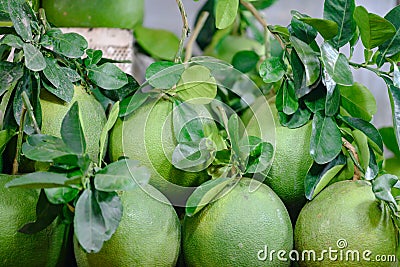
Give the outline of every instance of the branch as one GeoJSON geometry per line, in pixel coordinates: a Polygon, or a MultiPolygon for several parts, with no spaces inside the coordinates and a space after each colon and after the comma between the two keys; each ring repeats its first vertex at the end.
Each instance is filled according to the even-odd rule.
{"type": "Polygon", "coordinates": [[[20,120],[19,132],[18,133],[16,149],[16,153],[13,162],[11,175],[15,175],[18,173],[20,157],[22,146],[24,132],[24,128],[26,113],[26,109],[24,104],[22,107],[22,108],[20,120]]]}
{"type": "Polygon", "coordinates": [[[195,26],[194,30],[189,39],[186,48],[185,58],[184,61],[185,63],[189,61],[192,56],[192,52],[194,43],[197,38],[207,19],[209,15],[209,12],[203,11],[200,16],[195,26]]]}
{"type": "Polygon", "coordinates": [[[34,111],[32,106],[27,95],[25,91],[23,92],[22,93],[22,97],[24,105],[25,108],[33,123],[33,126],[37,134],[40,134],[41,132],[39,128],[38,124],[34,115],[34,111]]]}
{"type": "MultiPolygon", "coordinates": [[[[343,146],[347,149],[348,149],[351,154],[352,154],[354,158],[357,162],[357,163],[359,162],[359,158],[356,150],[354,146],[344,138],[342,137],[343,146]]],[[[360,180],[361,176],[361,174],[360,170],[357,166],[357,164],[354,165],[354,170],[353,181],[360,180]]]]}
{"type": "Polygon", "coordinates": [[[183,24],[181,37],[177,53],[175,57],[175,63],[179,63],[181,61],[181,57],[183,49],[184,41],[187,37],[189,33],[190,29],[189,30],[189,25],[185,9],[181,0],[176,0],[181,16],[183,24]]]}

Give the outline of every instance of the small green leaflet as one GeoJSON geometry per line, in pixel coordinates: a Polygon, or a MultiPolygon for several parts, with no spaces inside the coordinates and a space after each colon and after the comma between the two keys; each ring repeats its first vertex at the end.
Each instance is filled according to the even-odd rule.
{"type": "Polygon", "coordinates": [[[327,94],[326,92],[325,111],[325,115],[328,116],[333,116],[338,112],[340,104],[340,92],[335,81],[332,78],[327,72],[325,68],[324,73],[324,81],[326,88],[327,94]]]}
{"type": "Polygon", "coordinates": [[[389,174],[385,174],[381,176],[380,176],[373,180],[372,184],[372,188],[377,198],[386,202],[391,203],[389,204],[397,208],[397,203],[394,197],[391,192],[391,189],[397,184],[399,180],[397,176],[389,174]]]}
{"type": "Polygon", "coordinates": [[[50,203],[55,204],[62,204],[67,203],[75,199],[77,195],[81,192],[78,189],[69,187],[58,187],[54,188],[45,188],[44,191],[50,203]]]}
{"type": "Polygon", "coordinates": [[[106,123],[102,130],[100,137],[100,146],[99,161],[97,161],[101,164],[105,155],[107,150],[107,146],[108,134],[109,132],[113,127],[118,118],[119,112],[119,102],[117,101],[112,107],[111,111],[110,112],[106,123]]]}
{"type": "Polygon", "coordinates": [[[20,187],[32,189],[49,188],[59,187],[66,186],[65,183],[68,179],[67,174],[62,173],[40,172],[33,172],[16,178],[6,184],[6,188],[20,187]]]}
{"type": "Polygon", "coordinates": [[[281,80],[285,73],[286,72],[285,67],[280,58],[276,57],[269,57],[260,65],[259,69],[259,73],[261,77],[265,83],[273,83],[278,81],[281,80]]]}
{"type": "Polygon", "coordinates": [[[180,98],[183,101],[190,101],[197,104],[207,104],[211,102],[215,97],[217,93],[217,84],[215,78],[211,75],[210,70],[206,67],[199,65],[193,65],[186,69],[182,74],[177,86],[173,91],[176,92],[176,96],[180,98]]]}
{"type": "Polygon", "coordinates": [[[54,51],[63,55],[70,58],[79,58],[83,56],[88,46],[86,39],[82,36],[76,33],[63,33],[59,32],[59,33],[52,35],[52,39],[54,50],[54,51]]]}
{"type": "Polygon", "coordinates": [[[185,65],[181,64],[177,64],[172,62],[161,61],[159,62],[155,62],[150,65],[146,70],[145,76],[149,84],[155,88],[160,89],[171,89],[180,79],[182,74],[185,70],[185,65]]]}
{"type": "Polygon", "coordinates": [[[84,154],[86,151],[86,142],[85,137],[81,123],[78,102],[74,102],[62,121],[61,130],[60,130],[63,142],[76,154],[84,154]]]}
{"type": "Polygon", "coordinates": [[[347,59],[344,54],[340,53],[329,44],[329,43],[324,42],[321,47],[321,55],[325,68],[328,73],[337,84],[351,86],[353,83],[353,78],[351,70],[347,59]]]}
{"type": "Polygon", "coordinates": [[[26,142],[22,146],[22,153],[28,158],[37,161],[48,162],[52,162],[56,158],[63,156],[75,154],[70,150],[70,148],[65,145],[62,139],[52,136],[39,134],[35,134],[28,137],[26,142]]]}
{"type": "MultiPolygon", "coordinates": [[[[379,52],[380,50],[381,54],[382,61],[385,57],[394,55],[400,52],[400,22],[398,18],[399,18],[400,14],[400,5],[399,5],[395,7],[394,7],[384,18],[394,25],[394,26],[396,30],[395,34],[391,39],[386,41],[386,42],[379,46],[379,52]]],[[[381,65],[380,62],[378,62],[378,65],[381,65]]]]}
{"type": "Polygon", "coordinates": [[[224,29],[230,26],[234,21],[236,17],[239,5],[239,0],[219,0],[216,2],[215,11],[215,17],[216,27],[219,29],[224,29]]]}
{"type": "Polygon", "coordinates": [[[120,104],[119,117],[124,117],[132,113],[133,112],[145,103],[150,96],[151,96],[150,93],[144,93],[139,90],[138,92],[137,92],[132,96],[126,98],[122,100],[120,104]]]}
{"type": "Polygon", "coordinates": [[[74,92],[74,85],[68,76],[66,72],[67,68],[62,68],[57,64],[55,59],[45,57],[46,64],[46,68],[42,71],[44,75],[47,79],[55,88],[55,89],[45,86],[47,90],[61,99],[67,102],[69,102],[72,100],[74,92]]]}
{"type": "Polygon", "coordinates": [[[246,160],[246,164],[247,162],[245,173],[263,173],[268,170],[272,163],[274,152],[274,148],[271,143],[267,142],[263,142],[259,137],[253,136],[248,136],[248,141],[244,145],[249,145],[249,155],[246,160]]]}
{"type": "Polygon", "coordinates": [[[310,153],[313,159],[319,164],[325,164],[333,160],[340,153],[342,144],[341,135],[340,131],[333,117],[324,116],[321,112],[317,112],[314,116],[312,127],[312,132],[310,146],[310,153]]]}
{"type": "Polygon", "coordinates": [[[306,86],[310,86],[317,82],[320,76],[320,72],[321,66],[317,53],[307,44],[297,38],[291,35],[290,40],[305,68],[306,76],[306,86]]]}
{"type": "Polygon", "coordinates": [[[295,113],[298,109],[299,105],[294,86],[294,83],[290,80],[286,80],[282,85],[277,94],[276,99],[276,106],[278,110],[283,112],[287,115],[291,115],[295,113]]]}
{"type": "Polygon", "coordinates": [[[400,88],[394,86],[392,81],[389,78],[383,77],[388,87],[389,96],[391,104],[392,109],[393,125],[395,132],[398,145],[400,149],[400,88]]]}
{"type": "Polygon", "coordinates": [[[31,26],[31,20],[24,7],[26,5],[28,5],[28,3],[24,1],[14,0],[8,0],[8,11],[15,30],[22,39],[27,42],[32,41],[33,37],[31,26]]]}
{"type": "Polygon", "coordinates": [[[365,7],[361,6],[357,6],[354,13],[354,18],[357,24],[360,31],[361,39],[364,46],[368,49],[372,49],[380,45],[390,39],[396,34],[396,30],[392,23],[385,19],[375,14],[368,12],[365,7]]]}
{"type": "Polygon", "coordinates": [[[44,58],[42,54],[38,48],[29,43],[24,43],[23,46],[24,55],[25,59],[25,66],[29,69],[36,72],[41,71],[46,68],[46,63],[44,58]]]}
{"type": "Polygon", "coordinates": [[[329,40],[336,36],[338,32],[338,25],[333,21],[325,19],[313,18],[308,17],[304,17],[299,19],[302,21],[310,25],[316,29],[321,35],[325,40],[329,40]]]}
{"type": "Polygon", "coordinates": [[[93,65],[88,67],[88,78],[94,83],[101,88],[110,90],[114,89],[118,89],[122,87],[128,83],[128,79],[125,73],[119,68],[115,65],[111,63],[105,63],[99,66],[93,65]]]}
{"type": "Polygon", "coordinates": [[[232,64],[236,69],[240,71],[240,72],[247,73],[251,71],[257,67],[257,63],[259,62],[260,57],[256,52],[247,50],[243,50],[245,51],[240,51],[235,54],[232,60],[232,64]]]}
{"type": "Polygon", "coordinates": [[[308,44],[312,43],[315,39],[318,33],[316,29],[302,21],[301,18],[308,17],[308,16],[301,13],[297,11],[291,11],[292,17],[291,24],[290,22],[291,27],[291,31],[293,31],[294,35],[298,38],[304,42],[308,44]]]}

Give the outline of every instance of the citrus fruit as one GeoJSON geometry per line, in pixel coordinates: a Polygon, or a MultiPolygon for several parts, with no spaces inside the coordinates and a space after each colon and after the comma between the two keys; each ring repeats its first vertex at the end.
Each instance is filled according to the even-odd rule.
{"type": "Polygon", "coordinates": [[[245,113],[242,117],[246,124],[246,128],[249,135],[255,135],[264,138],[268,138],[270,141],[273,136],[275,143],[275,152],[273,162],[270,170],[264,182],[273,189],[286,205],[293,222],[295,222],[298,214],[306,202],[304,181],[309,169],[313,162],[309,152],[312,124],[308,123],[301,127],[293,129],[288,128],[281,125],[278,119],[278,112],[273,102],[270,106],[275,125],[274,129],[272,122],[268,124],[264,124],[256,123],[255,117],[270,116],[266,109],[265,104],[260,105],[261,101],[257,99],[254,105],[253,112],[245,113]]]}
{"type": "Polygon", "coordinates": [[[390,255],[395,256],[398,243],[398,232],[390,216],[382,207],[379,201],[377,201],[369,183],[365,181],[351,181],[347,180],[334,183],[323,190],[311,201],[306,204],[300,213],[295,228],[295,247],[301,256],[302,251],[314,251],[317,259],[305,257],[300,262],[300,266],[398,266],[398,262],[378,262],[377,256],[386,257],[390,255]],[[328,250],[336,250],[336,253],[327,254],[328,250]],[[322,254],[324,249],[326,254],[322,254]]]}
{"type": "Polygon", "coordinates": [[[215,201],[210,203],[192,217],[185,216],[183,227],[183,252],[187,266],[290,266],[290,261],[280,261],[274,257],[270,261],[268,250],[280,250],[291,251],[293,244],[293,234],[292,225],[287,211],[284,205],[277,195],[266,185],[248,178],[243,178],[224,195],[215,201]],[[259,187],[254,191],[249,188],[250,183],[254,183],[259,187]],[[267,259],[263,259],[267,253],[267,259]]]}
{"type": "Polygon", "coordinates": [[[103,108],[93,95],[87,93],[85,89],[80,86],[76,86],[74,90],[74,95],[71,101],[68,103],[63,102],[55,96],[44,90],[41,91],[40,102],[42,110],[42,125],[41,129],[43,134],[51,135],[61,137],[60,131],[63,119],[74,102],[77,101],[79,105],[79,113],[84,134],[86,142],[86,151],[90,157],[94,162],[98,162],[99,146],[100,135],[106,121],[106,116],[103,108]]]}
{"type": "Polygon", "coordinates": [[[150,185],[147,185],[142,188],[138,187],[122,193],[121,198],[123,206],[123,216],[117,229],[111,239],[105,242],[100,252],[89,254],[84,251],[78,244],[76,238],[74,241],[74,249],[78,267],[93,266],[111,266],[115,267],[122,266],[175,266],[177,261],[180,249],[180,225],[179,220],[174,209],[165,197],[160,192],[150,185]],[[162,198],[163,202],[158,201],[162,198]]]}
{"type": "Polygon", "coordinates": [[[149,168],[151,175],[150,183],[167,196],[174,205],[179,199],[171,200],[174,195],[177,199],[180,193],[178,189],[170,185],[170,183],[180,186],[187,187],[199,185],[208,179],[206,171],[195,172],[183,171],[174,167],[171,161],[173,152],[177,144],[174,132],[171,116],[173,108],[173,104],[169,99],[160,98],[158,99],[152,99],[148,101],[123,120],[119,119],[114,126],[110,134],[109,149],[110,159],[114,161],[123,156],[125,156],[138,161],[143,165],[149,168]]]}
{"type": "Polygon", "coordinates": [[[5,188],[5,184],[17,176],[0,175],[0,266],[24,267],[29,266],[38,266],[36,267],[50,266],[54,267],[63,255],[63,243],[66,226],[55,221],[50,226],[39,232],[34,234],[26,234],[17,231],[27,223],[32,222],[36,220],[36,205],[39,195],[39,191],[16,188],[9,189],[5,188]]]}
{"type": "Polygon", "coordinates": [[[65,0],[61,1],[55,0],[41,0],[42,6],[46,11],[47,20],[58,27],[85,27],[89,28],[96,27],[119,28],[126,29],[132,29],[137,25],[142,23],[144,11],[144,0],[115,0],[111,1],[107,0],[65,0]]]}

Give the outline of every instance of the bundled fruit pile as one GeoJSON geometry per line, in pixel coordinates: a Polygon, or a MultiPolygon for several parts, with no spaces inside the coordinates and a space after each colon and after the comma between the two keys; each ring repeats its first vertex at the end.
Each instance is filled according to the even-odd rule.
{"type": "Polygon", "coordinates": [[[0,18],[12,26],[1,27],[0,54],[0,266],[330,266],[398,266],[400,229],[400,152],[400,73],[398,67],[400,48],[399,5],[384,17],[371,13],[351,0],[324,0],[324,18],[312,18],[294,10],[289,27],[267,25],[259,11],[273,4],[275,0],[209,0],[201,8],[193,31],[185,45],[189,27],[183,2],[176,0],[184,23],[181,39],[166,31],[141,27],[143,1],[122,1],[97,1],[101,6],[136,15],[134,20],[124,15],[119,22],[111,14],[87,16],[89,2],[82,1],[80,13],[73,13],[79,1],[42,1],[40,9],[29,0],[1,0],[0,18]],[[133,28],[140,51],[153,58],[155,62],[146,67],[145,81],[141,84],[119,68],[99,50],[89,49],[86,39],[76,33],[62,33],[61,26],[133,28]],[[365,86],[354,81],[352,69],[364,69],[383,78],[391,101],[393,126],[377,130],[371,121],[377,110],[374,96],[365,86]],[[357,42],[365,51],[364,62],[358,63],[351,60],[357,42]],[[195,41],[204,53],[200,56],[191,56],[195,41]],[[385,147],[393,152],[394,157],[384,158],[385,147]],[[351,48],[348,56],[342,53],[343,47],[351,48]]]}

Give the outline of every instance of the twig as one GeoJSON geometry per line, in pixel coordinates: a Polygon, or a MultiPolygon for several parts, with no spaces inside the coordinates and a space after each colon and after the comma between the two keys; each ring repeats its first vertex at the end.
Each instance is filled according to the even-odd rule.
{"type": "Polygon", "coordinates": [[[26,109],[24,105],[23,105],[20,119],[20,123],[18,135],[17,139],[16,152],[13,162],[11,175],[15,175],[18,173],[20,157],[22,146],[24,131],[25,118],[26,114],[26,109]]]}
{"type": "Polygon", "coordinates": [[[209,15],[209,12],[205,11],[203,11],[199,17],[199,18],[191,35],[188,41],[186,48],[185,58],[184,61],[185,63],[189,61],[190,60],[192,56],[192,52],[194,43],[197,38],[207,19],[209,15]]]}
{"type": "MultiPolygon", "coordinates": [[[[359,158],[356,150],[354,146],[343,137],[342,138],[343,146],[349,150],[349,151],[353,156],[356,161],[359,162],[359,158]]],[[[357,166],[357,164],[354,165],[354,170],[353,181],[355,181],[360,180],[361,176],[361,174],[360,170],[357,166]]]]}
{"type": "Polygon", "coordinates": [[[187,37],[189,33],[190,29],[189,30],[189,25],[185,9],[181,0],[176,0],[181,16],[183,24],[181,37],[177,53],[175,57],[175,63],[179,63],[181,60],[182,50],[183,52],[184,41],[187,37]]]}
{"type": "Polygon", "coordinates": [[[25,91],[23,92],[22,93],[22,98],[24,105],[25,108],[32,121],[34,129],[35,129],[36,133],[40,134],[41,132],[37,123],[36,119],[34,115],[34,111],[32,106],[27,95],[25,91]]]}

